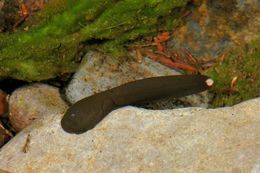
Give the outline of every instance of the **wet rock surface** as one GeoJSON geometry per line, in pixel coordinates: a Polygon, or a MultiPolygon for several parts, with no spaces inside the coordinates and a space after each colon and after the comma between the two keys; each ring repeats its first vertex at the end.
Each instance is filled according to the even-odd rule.
{"type": "Polygon", "coordinates": [[[133,107],[125,107],[112,112],[94,129],[80,135],[69,134],[63,131],[60,125],[60,120],[64,114],[47,114],[34,122],[32,125],[22,131],[12,140],[0,150],[0,168],[12,172],[69,172],[81,173],[86,172],[165,172],[200,172],[259,172],[259,164],[260,150],[259,146],[260,138],[259,116],[260,98],[252,100],[247,101],[232,107],[213,109],[193,108],[189,108],[159,111],[140,109],[133,107]]]}
{"type": "Polygon", "coordinates": [[[33,121],[47,114],[52,113],[58,113],[65,110],[67,106],[61,98],[60,96],[59,89],[55,87],[46,84],[36,83],[37,84],[28,85],[20,88],[16,90],[11,94],[9,102],[9,114],[10,121],[12,125],[18,132],[27,126],[33,121]]]}

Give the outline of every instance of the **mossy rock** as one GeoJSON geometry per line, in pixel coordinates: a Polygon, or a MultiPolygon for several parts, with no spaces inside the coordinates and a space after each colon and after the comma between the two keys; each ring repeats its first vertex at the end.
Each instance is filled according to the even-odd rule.
{"type": "Polygon", "coordinates": [[[66,73],[70,73],[75,71],[79,62],[77,57],[78,45],[82,43],[89,43],[94,39],[103,43],[96,47],[101,50],[117,53],[121,51],[124,44],[156,31],[156,29],[161,20],[167,18],[168,23],[172,23],[172,21],[176,21],[176,17],[173,12],[178,8],[186,5],[187,0],[123,0],[125,1],[114,0],[110,1],[106,0],[79,0],[75,1],[69,0],[53,0],[46,8],[23,25],[29,26],[29,31],[24,31],[21,29],[14,33],[0,33],[0,78],[4,78],[9,77],[22,80],[31,81],[37,81],[49,79],[66,73]]]}

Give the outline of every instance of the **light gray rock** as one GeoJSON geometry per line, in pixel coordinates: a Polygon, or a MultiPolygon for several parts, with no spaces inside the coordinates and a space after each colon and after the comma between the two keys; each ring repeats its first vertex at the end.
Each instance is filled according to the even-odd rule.
{"type": "Polygon", "coordinates": [[[194,108],[189,108],[159,111],[140,109],[133,107],[125,107],[112,112],[94,129],[80,135],[69,134],[63,131],[60,125],[62,114],[49,114],[43,117],[21,132],[0,150],[0,169],[12,172],[41,173],[55,173],[60,172],[67,173],[117,173],[121,172],[125,173],[142,172],[152,173],[195,172],[205,173],[212,172],[249,172],[256,173],[260,171],[260,98],[257,98],[232,107],[214,109],[194,108]]]}
{"type": "Polygon", "coordinates": [[[60,96],[59,89],[55,87],[45,84],[38,83],[19,88],[12,93],[9,100],[9,114],[10,121],[13,127],[18,131],[26,127],[33,121],[38,118],[47,114],[54,113],[58,114],[58,113],[62,112],[67,109],[66,103],[62,100],[60,96]]]}

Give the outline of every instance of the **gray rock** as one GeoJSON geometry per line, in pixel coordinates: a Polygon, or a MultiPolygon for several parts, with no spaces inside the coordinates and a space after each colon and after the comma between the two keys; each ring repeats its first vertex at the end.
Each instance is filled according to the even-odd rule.
{"type": "Polygon", "coordinates": [[[179,29],[175,29],[173,34],[174,38],[172,41],[172,47],[177,49],[185,47],[193,56],[200,60],[209,61],[208,65],[212,64],[210,63],[213,59],[222,57],[222,55],[227,53],[227,51],[235,47],[244,45],[252,40],[258,40],[260,14],[260,0],[227,0],[225,1],[193,1],[196,5],[191,8],[191,13],[185,17],[184,16],[185,22],[179,29]]]}
{"type": "Polygon", "coordinates": [[[194,108],[189,108],[159,111],[140,109],[133,107],[125,107],[112,112],[94,129],[80,135],[69,134],[63,131],[60,125],[62,114],[49,114],[43,117],[21,132],[0,150],[0,169],[12,172],[24,172],[28,173],[35,172],[39,173],[42,172],[55,173],[59,172],[92,173],[92,172],[99,173],[103,172],[110,173],[115,173],[122,172],[126,173],[137,172],[161,172],[165,173],[180,172],[249,172],[256,173],[260,171],[260,109],[260,97],[232,107],[214,109],[194,108]]]}
{"type": "Polygon", "coordinates": [[[55,87],[49,85],[37,83],[35,84],[29,85],[18,89],[13,92],[10,97],[9,102],[9,114],[10,121],[13,127],[18,131],[19,131],[29,125],[33,121],[38,118],[47,114],[64,112],[66,110],[67,106],[60,96],[59,89],[55,87]]]}

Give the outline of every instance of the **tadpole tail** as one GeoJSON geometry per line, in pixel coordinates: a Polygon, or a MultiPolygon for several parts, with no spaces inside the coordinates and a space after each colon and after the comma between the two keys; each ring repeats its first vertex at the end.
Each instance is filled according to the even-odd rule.
{"type": "Polygon", "coordinates": [[[113,110],[123,106],[143,101],[147,101],[162,98],[168,96],[172,96],[176,98],[185,96],[196,93],[201,92],[208,89],[212,86],[213,82],[211,79],[206,76],[200,75],[179,75],[177,76],[170,76],[154,77],[135,81],[127,83],[122,85],[100,93],[85,98],[79,101],[70,107],[65,114],[61,122],[61,126],[66,132],[79,134],[91,129],[95,127],[107,114],[113,110]]]}

